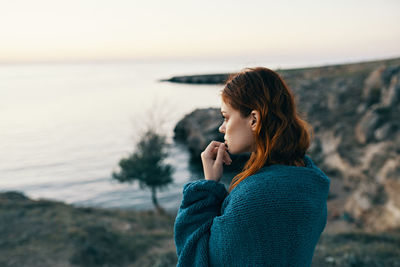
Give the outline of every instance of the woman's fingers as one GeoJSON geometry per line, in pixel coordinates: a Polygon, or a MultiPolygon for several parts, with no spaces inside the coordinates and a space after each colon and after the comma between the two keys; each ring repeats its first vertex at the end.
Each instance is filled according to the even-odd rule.
{"type": "MultiPolygon", "coordinates": [[[[223,161],[226,165],[230,165],[232,162],[232,161],[227,151],[226,150],[226,146],[225,149],[223,156],[223,161]]],[[[218,155],[217,154],[219,147],[214,147],[213,152],[214,155],[218,155]]]]}
{"type": "Polygon", "coordinates": [[[207,180],[212,180],[219,181],[221,178],[223,170],[223,162],[228,166],[231,162],[229,155],[227,153],[225,144],[221,142],[212,141],[201,154],[201,156],[205,178],[207,180]]]}
{"type": "Polygon", "coordinates": [[[225,148],[225,144],[221,143],[218,148],[217,155],[215,162],[217,164],[222,164],[223,162],[224,156],[224,152],[226,152],[225,148]]]}
{"type": "Polygon", "coordinates": [[[216,153],[217,153],[219,145],[222,144],[221,142],[213,141],[212,141],[201,154],[202,157],[210,158],[214,158],[216,153]]]}
{"type": "Polygon", "coordinates": [[[228,166],[229,165],[233,162],[232,161],[227,151],[225,150],[224,156],[225,162],[228,166]]]}
{"type": "Polygon", "coordinates": [[[202,153],[201,156],[206,158],[216,160],[218,157],[218,153],[222,153],[221,155],[222,161],[220,161],[226,164],[226,165],[230,165],[232,162],[228,152],[226,151],[226,147],[224,143],[216,141],[212,141],[206,148],[202,153]],[[223,149],[223,151],[221,152],[219,152],[219,148],[223,149]]]}

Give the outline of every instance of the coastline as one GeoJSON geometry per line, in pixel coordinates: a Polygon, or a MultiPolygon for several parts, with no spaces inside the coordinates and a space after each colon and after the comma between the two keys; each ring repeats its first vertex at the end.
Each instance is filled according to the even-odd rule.
{"type": "MultiPolygon", "coordinates": [[[[351,63],[338,64],[326,65],[307,67],[293,68],[283,69],[279,68],[274,70],[286,78],[292,78],[303,75],[306,71],[310,75],[320,75],[323,73],[330,75],[338,75],[346,72],[351,73],[359,71],[371,70],[376,67],[377,64],[389,65],[398,64],[400,63],[400,57],[396,58],[392,58],[379,60],[366,61],[362,61],[351,63]]],[[[169,78],[165,78],[158,80],[161,82],[167,82],[189,84],[223,84],[231,73],[217,73],[213,74],[199,74],[193,75],[173,76],[169,78]]]]}

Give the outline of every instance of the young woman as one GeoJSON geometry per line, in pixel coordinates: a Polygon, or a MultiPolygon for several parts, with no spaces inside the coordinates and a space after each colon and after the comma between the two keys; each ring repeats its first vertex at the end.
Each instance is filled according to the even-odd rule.
{"type": "Polygon", "coordinates": [[[183,189],[183,199],[175,221],[174,234],[179,266],[310,266],[316,244],[325,227],[327,218],[327,200],[330,183],[329,178],[317,167],[306,153],[310,143],[310,136],[307,123],[299,117],[296,110],[294,96],[277,73],[269,69],[260,67],[246,69],[230,77],[222,91],[222,100],[221,111],[225,120],[218,130],[224,134],[225,143],[212,141],[201,155],[205,179],[187,183],[183,189]],[[223,164],[230,164],[231,160],[227,151],[233,154],[251,152],[250,158],[240,173],[233,178],[228,191],[220,181],[223,170],[223,164]]]}

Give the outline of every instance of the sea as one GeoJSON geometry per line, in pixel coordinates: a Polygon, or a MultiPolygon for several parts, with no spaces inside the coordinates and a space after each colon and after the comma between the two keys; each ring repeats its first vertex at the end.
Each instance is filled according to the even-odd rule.
{"type": "MultiPolygon", "coordinates": [[[[187,114],[198,108],[220,107],[220,97],[221,85],[199,85],[164,82],[159,80],[181,75],[235,72],[252,65],[238,62],[220,61],[152,61],[127,61],[60,63],[0,64],[0,191],[18,191],[33,199],[48,199],[65,202],[77,206],[144,210],[153,209],[150,189],[140,189],[137,183],[120,183],[112,178],[112,171],[118,171],[118,161],[133,152],[142,133],[150,126],[165,134],[170,145],[168,149],[169,155],[165,162],[174,166],[173,181],[168,188],[157,192],[157,197],[162,207],[169,211],[174,212],[180,207],[183,185],[187,182],[203,178],[201,172],[193,172],[189,165],[189,155],[186,147],[173,141],[173,128],[187,114]]],[[[269,68],[304,66],[301,62],[287,62],[283,65],[268,63],[269,68]]]]}

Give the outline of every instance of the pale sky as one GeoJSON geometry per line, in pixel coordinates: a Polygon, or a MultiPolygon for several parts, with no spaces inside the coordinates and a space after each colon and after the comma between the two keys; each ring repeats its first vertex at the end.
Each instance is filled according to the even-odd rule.
{"type": "Polygon", "coordinates": [[[356,59],[381,58],[400,56],[400,0],[313,0],[300,1],[280,0],[273,1],[243,0],[204,0],[200,1],[178,0],[107,0],[0,0],[0,62],[99,60],[213,58],[236,57],[257,57],[352,58],[356,59]]]}

